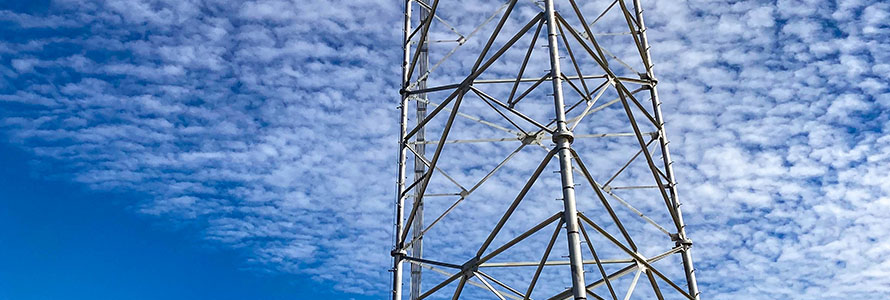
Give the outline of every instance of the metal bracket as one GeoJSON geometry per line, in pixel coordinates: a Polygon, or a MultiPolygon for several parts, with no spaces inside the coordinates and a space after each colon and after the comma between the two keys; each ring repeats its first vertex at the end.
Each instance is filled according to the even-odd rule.
{"type": "Polygon", "coordinates": [[[651,88],[656,86],[658,82],[659,81],[655,78],[650,78],[648,74],[646,73],[638,73],[639,77],[643,80],[648,81],[651,83],[647,85],[648,89],[652,89],[651,88]]]}
{"type": "Polygon", "coordinates": [[[560,143],[558,142],[562,139],[566,139],[570,144],[574,142],[574,136],[572,132],[570,131],[558,131],[554,133],[552,137],[552,141],[555,143],[560,143]]]}
{"type": "Polygon", "coordinates": [[[692,240],[688,238],[682,239],[679,236],[679,234],[670,234],[672,241],[675,241],[677,247],[683,247],[685,251],[685,249],[689,249],[693,244],[692,240]]]}
{"type": "Polygon", "coordinates": [[[402,257],[407,256],[407,251],[404,249],[393,249],[390,254],[393,257],[402,257]]]}
{"type": "Polygon", "coordinates": [[[520,135],[520,139],[523,144],[528,145],[539,141],[542,140],[544,131],[543,133],[543,131],[536,134],[528,134],[520,135]]]}
{"type": "Polygon", "coordinates": [[[479,262],[479,257],[475,257],[465,262],[461,267],[461,272],[468,275],[471,275],[478,270],[479,265],[478,260],[479,262]]]}

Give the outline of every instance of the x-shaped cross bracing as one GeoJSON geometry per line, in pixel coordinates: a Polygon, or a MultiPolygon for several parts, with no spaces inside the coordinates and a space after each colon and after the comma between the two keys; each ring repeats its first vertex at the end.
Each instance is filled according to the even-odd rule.
{"type": "Polygon", "coordinates": [[[445,287],[454,284],[449,297],[458,300],[467,284],[477,287],[498,299],[530,299],[547,267],[571,266],[573,286],[548,299],[584,298],[588,296],[598,299],[629,299],[643,274],[651,286],[652,295],[661,300],[669,294],[659,286],[665,283],[673,293],[687,299],[699,299],[688,241],[685,232],[654,75],[639,0],[633,0],[632,8],[623,0],[608,1],[608,6],[591,21],[584,17],[584,9],[574,0],[560,2],[569,14],[563,15],[556,11],[555,0],[531,1],[539,11],[517,27],[509,24],[524,15],[512,13],[518,11],[517,0],[507,1],[465,35],[441,11],[441,0],[407,0],[406,5],[401,111],[400,157],[395,230],[393,299],[401,299],[403,262],[412,265],[411,299],[423,299],[446,292],[445,287]],[[458,263],[448,262],[457,258],[447,256],[438,261],[421,254],[422,242],[469,201],[476,201],[476,191],[504,173],[528,145],[546,150],[546,155],[494,225],[474,255],[458,263]],[[489,249],[501,233],[516,233],[515,228],[507,229],[506,225],[522,203],[530,201],[532,188],[552,161],[558,161],[564,208],[493,250],[489,249]],[[600,184],[573,144],[576,139],[598,138],[609,141],[626,137],[634,139],[637,149],[600,184]],[[515,143],[516,147],[472,184],[466,184],[465,171],[443,156],[444,150],[462,145],[483,145],[491,143],[515,143]],[[478,55],[460,82],[427,86],[444,68],[481,32],[501,14],[483,46],[468,46],[478,55]],[[556,224],[547,244],[540,247],[543,253],[539,261],[490,261],[546,227],[556,224]],[[665,235],[660,236],[672,246],[648,258],[632,237],[638,230],[629,230],[619,215],[629,215],[665,235]],[[483,269],[536,267],[524,292],[483,269]],[[687,287],[682,289],[667,273],[652,265],[676,254],[681,255],[687,287]],[[574,174],[578,174],[594,194],[583,198],[597,204],[583,209],[606,219],[597,221],[576,208],[574,174]],[[652,204],[626,198],[623,191],[654,191],[663,204],[663,218],[653,218],[652,204]],[[615,117],[602,117],[606,111],[623,115],[627,131],[577,133],[605,120],[615,122],[615,117]],[[620,59],[628,53],[607,51],[601,39],[628,37],[639,61],[620,59]],[[428,224],[424,224],[424,198],[457,197],[428,224]],[[514,57],[505,55],[515,48],[521,60],[513,60],[518,68],[516,75],[504,76],[490,68],[502,61],[511,61],[514,57]],[[561,231],[566,233],[569,248],[569,260],[553,260],[549,258],[561,231]],[[446,275],[447,279],[421,291],[420,274],[423,269],[446,275]],[[457,42],[430,67],[429,45],[440,42],[457,42]],[[545,47],[550,64],[544,73],[534,77],[535,55],[545,47]],[[438,24],[457,36],[454,40],[429,40],[432,24],[438,24]],[[552,99],[556,114],[546,118],[533,104],[543,99],[552,99]],[[500,132],[501,136],[454,138],[452,133],[473,128],[477,133],[500,132]],[[606,32],[593,32],[594,27],[602,27],[610,15],[615,15],[627,29],[605,28],[606,32]],[[652,184],[615,185],[631,175],[636,177],[650,173],[652,184]],[[602,259],[595,248],[606,245],[626,257],[602,259]],[[404,173],[410,156],[414,158],[415,179],[408,182],[404,173]],[[635,274],[626,290],[622,290],[613,283],[628,274],[635,274]],[[407,110],[412,103],[418,108],[416,124],[408,125],[407,110]],[[592,282],[585,281],[584,266],[594,267],[599,279],[592,282]],[[413,27],[411,10],[415,7],[421,11],[418,25],[413,27]],[[631,77],[616,73],[609,64],[617,62],[622,72],[631,71],[631,77]],[[437,139],[427,140],[424,133],[429,130],[440,131],[437,139]],[[451,183],[432,185],[433,176],[440,176],[451,183]],[[507,40],[499,38],[505,30],[516,30],[507,40]],[[609,199],[619,202],[624,209],[616,212],[609,199]],[[643,104],[643,94],[649,94],[650,108],[643,104]],[[624,265],[618,270],[608,271],[606,265],[624,265]],[[606,228],[619,231],[621,240],[612,235],[606,228]],[[552,86],[551,94],[541,95],[546,86],[552,86]],[[517,43],[529,35],[527,47],[517,43]],[[597,242],[592,236],[604,237],[605,243],[597,242]],[[458,190],[431,191],[453,186],[458,190]],[[590,256],[583,258],[582,243],[590,256]],[[562,63],[572,71],[561,71],[562,63]],[[466,108],[466,103],[477,105],[472,109],[466,108]],[[495,78],[482,78],[491,72],[495,78]],[[432,156],[425,151],[432,145],[432,156]],[[566,105],[569,98],[577,99],[566,105]]]}

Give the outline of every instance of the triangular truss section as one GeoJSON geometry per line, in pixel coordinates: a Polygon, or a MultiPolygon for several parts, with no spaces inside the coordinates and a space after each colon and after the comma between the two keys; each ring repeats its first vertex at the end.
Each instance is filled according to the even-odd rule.
{"type": "Polygon", "coordinates": [[[400,149],[394,231],[392,300],[443,299],[700,299],[690,252],[692,243],[686,234],[652,64],[640,0],[582,2],[578,0],[529,0],[487,1],[472,10],[453,2],[437,0],[406,0],[405,7],[401,88],[400,149]]]}

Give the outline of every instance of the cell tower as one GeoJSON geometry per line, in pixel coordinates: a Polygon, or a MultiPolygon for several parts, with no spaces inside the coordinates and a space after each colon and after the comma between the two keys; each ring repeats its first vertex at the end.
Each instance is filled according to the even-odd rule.
{"type": "Polygon", "coordinates": [[[579,0],[509,1],[482,0],[471,6],[461,1],[405,0],[399,155],[393,256],[392,299],[421,299],[646,299],[700,299],[690,251],[692,243],[686,234],[662,115],[640,0],[583,1],[579,0]],[[412,180],[405,174],[410,167],[415,171],[412,180]]]}

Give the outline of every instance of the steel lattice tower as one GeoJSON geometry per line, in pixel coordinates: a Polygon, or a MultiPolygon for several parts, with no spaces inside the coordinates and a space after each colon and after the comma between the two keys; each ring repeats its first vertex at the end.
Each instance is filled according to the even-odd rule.
{"type": "Polygon", "coordinates": [[[410,299],[468,298],[529,299],[555,299],[699,299],[699,294],[675,180],[640,0],[588,1],[576,0],[512,1],[493,3],[489,0],[471,8],[458,1],[405,0],[399,155],[394,231],[392,299],[401,300],[406,280],[410,299]],[[652,291],[636,287],[641,281],[647,281],[652,291]],[[413,181],[405,173],[410,166],[414,171],[413,181]],[[545,176],[547,167],[554,167],[553,176],[545,176]],[[404,275],[406,264],[411,266],[407,281],[404,275]],[[427,141],[427,132],[437,136],[427,141]],[[564,238],[565,248],[556,244],[564,238]],[[535,252],[535,258],[521,261],[535,252]]]}

